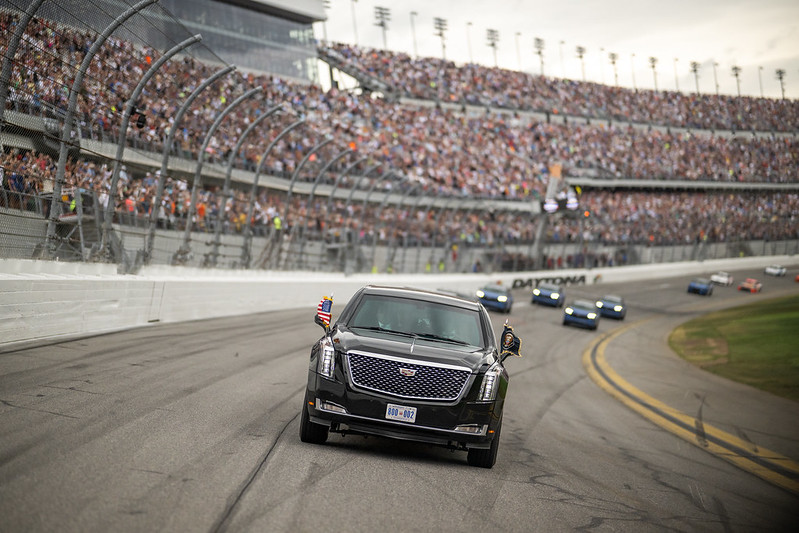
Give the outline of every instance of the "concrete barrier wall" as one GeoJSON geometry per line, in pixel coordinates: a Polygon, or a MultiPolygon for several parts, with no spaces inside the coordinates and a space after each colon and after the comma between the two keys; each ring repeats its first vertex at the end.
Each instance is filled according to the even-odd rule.
{"type": "Polygon", "coordinates": [[[322,295],[334,295],[334,310],[345,304],[357,289],[367,284],[401,285],[432,289],[445,289],[470,293],[486,283],[499,281],[517,289],[518,295],[525,294],[539,279],[551,279],[568,284],[594,284],[664,278],[688,275],[708,275],[714,271],[762,268],[771,263],[790,265],[799,263],[797,256],[776,256],[631,266],[625,267],[488,274],[395,275],[385,274],[351,275],[299,272],[260,272],[198,269],[160,266],[145,268],[137,275],[118,275],[114,265],[21,260],[0,260],[0,352],[28,344],[104,333],[162,322],[175,322],[289,309],[308,309],[310,319],[322,295]]]}

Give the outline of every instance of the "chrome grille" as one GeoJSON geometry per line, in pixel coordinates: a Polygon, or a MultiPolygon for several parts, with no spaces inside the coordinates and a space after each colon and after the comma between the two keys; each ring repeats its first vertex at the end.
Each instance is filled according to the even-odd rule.
{"type": "Polygon", "coordinates": [[[411,399],[440,400],[455,400],[460,396],[468,381],[471,372],[467,368],[420,363],[401,359],[360,353],[350,352],[347,357],[350,377],[354,386],[379,392],[411,399]],[[404,375],[413,372],[413,376],[404,375]]]}

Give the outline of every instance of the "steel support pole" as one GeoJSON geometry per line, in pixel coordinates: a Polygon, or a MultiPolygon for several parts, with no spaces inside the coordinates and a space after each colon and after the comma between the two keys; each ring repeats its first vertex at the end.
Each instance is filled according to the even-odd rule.
{"type": "MultiPolygon", "coordinates": [[[[154,62],[140,80],[127,101],[123,114],[117,142],[117,148],[111,180],[107,203],[104,210],[101,248],[108,256],[113,257],[113,252],[111,248],[109,235],[112,229],[112,224],[116,203],[116,191],[126,143],[128,126],[136,103],[146,84],[165,63],[180,51],[202,40],[202,36],[197,34],[176,45],[154,62]]],[[[113,258],[118,261],[118,257],[113,258]]]]}
{"type": "Polygon", "coordinates": [[[45,254],[51,257],[53,250],[52,242],[55,235],[56,225],[61,213],[61,194],[64,182],[69,147],[77,101],[78,93],[82,90],[84,77],[94,57],[111,34],[123,23],[146,7],[157,2],[159,0],[143,0],[122,13],[98,36],[85,56],[77,72],[70,90],[67,111],[65,115],[60,144],[60,148],[53,193],[52,205],[50,211],[45,243],[45,254]]]}
{"type": "Polygon", "coordinates": [[[382,175],[373,182],[363,201],[362,208],[361,218],[359,223],[359,227],[363,229],[365,222],[366,211],[367,205],[372,194],[378,184],[383,182],[386,178],[395,176],[393,170],[387,169],[382,175]]]}
{"type": "MultiPolygon", "coordinates": [[[[457,199],[457,197],[449,197],[445,202],[439,210],[436,216],[434,223],[434,228],[433,232],[431,236],[431,255],[432,257],[432,252],[435,248],[435,242],[437,238],[439,228],[440,218],[442,214],[453,201],[457,199]]],[[[416,270],[418,271],[419,267],[419,263],[421,255],[421,244],[419,244],[418,248],[416,270]]],[[[429,207],[425,214],[425,220],[430,209],[429,207]]]]}
{"type": "MultiPolygon", "coordinates": [[[[406,265],[407,247],[408,243],[406,238],[403,244],[402,261],[403,268],[403,272],[407,271],[406,265]]],[[[418,212],[420,206],[423,199],[425,199],[425,195],[420,195],[419,198],[413,208],[414,212],[418,212]]],[[[433,199],[430,204],[432,204],[433,199]]],[[[429,206],[428,209],[429,211],[429,206]]]]}
{"type": "Polygon", "coordinates": [[[149,229],[145,244],[144,259],[144,264],[149,264],[151,260],[158,214],[157,210],[161,205],[167,176],[169,155],[172,149],[174,138],[178,128],[189,108],[196,98],[206,89],[219,79],[236,69],[236,65],[230,65],[219,70],[205,80],[193,91],[182,105],[175,116],[173,123],[169,130],[165,144],[163,148],[160,174],[157,186],[156,195],[153,204],[155,209],[151,210],[149,221],[149,229]]]}
{"type": "MultiPolygon", "coordinates": [[[[379,224],[381,219],[383,210],[387,204],[389,198],[396,189],[391,189],[384,197],[378,209],[375,219],[377,224],[379,224]]],[[[378,240],[379,232],[376,232],[375,237],[372,244],[372,250],[371,259],[373,273],[377,271],[376,260],[376,249],[378,240]]]]}
{"type": "MultiPolygon", "coordinates": [[[[314,182],[309,195],[308,204],[309,208],[313,206],[315,196],[315,192],[324,174],[337,160],[341,159],[351,153],[355,153],[353,149],[347,148],[330,159],[323,167],[314,179],[314,182]]],[[[302,232],[300,236],[300,245],[299,260],[302,265],[304,258],[304,250],[307,238],[307,232],[302,232]]],[[[304,218],[304,222],[307,226],[308,215],[306,210],[306,215],[304,218]]]]}
{"type": "Polygon", "coordinates": [[[0,131],[4,130],[5,122],[4,117],[9,85],[13,67],[13,61],[25,30],[27,29],[28,24],[40,7],[44,0],[34,0],[23,13],[15,29],[14,33],[9,40],[5,51],[5,55],[0,73],[0,131]]]}
{"type": "Polygon", "coordinates": [[[332,189],[328,198],[326,209],[326,213],[328,217],[332,209],[332,204],[335,193],[339,185],[341,180],[353,169],[359,164],[367,160],[370,156],[366,155],[358,159],[347,167],[337,176],[332,189]]]}
{"type": "Polygon", "coordinates": [[[231,196],[230,187],[233,165],[241,147],[246,139],[250,134],[259,124],[282,108],[284,104],[279,104],[269,109],[263,114],[255,119],[242,134],[239,138],[229,157],[225,177],[215,231],[212,256],[212,266],[217,267],[222,227],[224,220],[227,200],[231,196]]]}
{"type": "Polygon", "coordinates": [[[182,243],[180,248],[173,257],[173,263],[180,264],[185,263],[190,252],[190,248],[189,244],[192,227],[192,218],[196,211],[196,204],[199,190],[202,186],[202,171],[206,150],[213,136],[224,118],[239,105],[249,98],[264,91],[262,87],[255,87],[242,94],[223,110],[218,115],[207,133],[203,144],[198,155],[198,159],[192,187],[191,202],[187,213],[185,230],[182,243]]]}
{"type": "MultiPolygon", "coordinates": [[[[284,219],[287,225],[289,222],[289,214],[291,211],[291,201],[293,192],[293,188],[295,184],[300,172],[304,166],[310,159],[311,156],[323,147],[332,142],[333,142],[333,139],[325,139],[318,143],[307,152],[296,168],[291,178],[287,192],[284,219]]],[[[281,258],[281,248],[278,248],[277,260],[275,264],[279,267],[281,258]]],[[[290,236],[294,235],[296,224],[291,224],[290,229],[290,236]]]]}
{"type": "MultiPolygon", "coordinates": [[[[421,184],[417,183],[416,185],[406,190],[398,204],[398,208],[404,206],[406,199],[414,192],[421,188],[421,184]]],[[[398,244],[398,239],[393,239],[393,243],[390,251],[387,256],[386,269],[391,264],[393,269],[393,262],[396,252],[396,248],[398,244]]]]}
{"type": "Polygon", "coordinates": [[[305,123],[305,119],[299,119],[285,128],[272,140],[263,153],[257,166],[251,190],[250,201],[248,208],[247,222],[244,239],[242,247],[241,262],[242,268],[249,268],[251,257],[250,253],[252,238],[252,220],[254,213],[254,207],[256,202],[259,180],[262,169],[270,153],[280,140],[292,130],[305,123]]]}

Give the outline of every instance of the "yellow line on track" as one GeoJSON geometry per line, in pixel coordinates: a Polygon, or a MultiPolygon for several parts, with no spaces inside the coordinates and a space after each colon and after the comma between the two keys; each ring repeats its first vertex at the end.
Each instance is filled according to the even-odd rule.
{"type": "Polygon", "coordinates": [[[582,361],[590,377],[604,390],[616,398],[628,407],[662,428],[699,447],[773,484],[790,491],[799,494],[799,464],[791,459],[734,436],[677,410],[650,396],[623,379],[607,362],[605,356],[605,349],[612,340],[631,329],[649,321],[644,320],[617,329],[591,343],[583,353],[582,361]]]}

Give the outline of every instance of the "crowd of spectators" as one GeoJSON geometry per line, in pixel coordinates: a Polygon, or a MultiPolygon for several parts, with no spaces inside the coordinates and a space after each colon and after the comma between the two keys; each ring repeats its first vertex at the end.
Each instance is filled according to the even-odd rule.
{"type": "Polygon", "coordinates": [[[531,110],[626,122],[634,122],[686,128],[799,132],[799,102],[792,100],[689,93],[673,91],[634,90],[601,84],[554,78],[475,64],[458,65],[451,61],[428,57],[412,58],[408,54],[338,43],[319,46],[320,51],[344,62],[351,68],[382,81],[399,94],[414,98],[522,110],[531,110]]]}
{"type": "MultiPolygon", "coordinates": [[[[264,97],[243,103],[224,122],[203,155],[212,162],[226,162],[241,133],[268,107],[280,102],[293,111],[262,123],[237,155],[238,166],[289,177],[311,147],[326,135],[336,139],[339,146],[327,146],[307,166],[300,179],[310,180],[343,146],[350,146],[420,187],[424,195],[499,198],[539,201],[547,191],[551,163],[562,163],[566,175],[577,170],[613,178],[799,183],[799,140],[790,136],[726,136],[631,127],[626,121],[664,123],[658,117],[675,119],[678,125],[691,127],[781,130],[773,124],[775,117],[797,129],[797,102],[756,99],[734,99],[639,91],[550,79],[474,65],[458,66],[431,59],[415,60],[395,54],[337,45],[328,50],[416,98],[430,99],[612,118],[626,122],[607,125],[549,123],[518,114],[466,113],[430,106],[409,105],[334,88],[330,90],[251,73],[227,77],[199,97],[178,130],[176,152],[195,159],[211,123],[226,105],[249,88],[261,86],[264,97]],[[265,145],[300,115],[310,126],[297,129],[277,144],[265,162],[260,162],[265,145]]],[[[738,238],[797,238],[797,194],[625,193],[591,190],[581,197],[592,213],[590,220],[559,218],[546,235],[549,242],[645,242],[660,244],[738,238]]],[[[528,216],[455,211],[443,213],[387,207],[377,220],[377,208],[336,202],[328,213],[325,198],[308,205],[307,197],[295,196],[287,207],[284,195],[261,191],[251,224],[267,229],[279,213],[291,212],[284,225],[306,225],[308,231],[352,230],[361,242],[428,242],[443,240],[466,245],[532,241],[535,228],[528,216]]],[[[65,108],[74,71],[93,37],[40,19],[30,24],[12,70],[9,107],[30,111],[65,108]]],[[[80,120],[87,133],[116,143],[122,110],[135,83],[159,53],[112,38],[92,65],[79,98],[80,120]]],[[[187,57],[167,62],[148,84],[136,108],[147,117],[142,128],[129,128],[128,143],[155,152],[161,149],[180,105],[199,83],[218,69],[187,57]]],[[[117,213],[143,217],[156,209],[161,226],[177,228],[186,222],[191,193],[186,181],[168,176],[163,204],[153,207],[158,173],[144,168],[121,171],[115,194],[117,213]]],[[[56,166],[50,155],[8,150],[2,155],[3,197],[52,192],[56,166]]],[[[108,162],[82,158],[68,162],[65,187],[94,191],[102,207],[108,202],[112,167],[108,162]]],[[[202,190],[192,222],[201,230],[217,222],[222,195],[217,185],[202,190]]],[[[247,223],[248,192],[235,190],[222,218],[227,231],[240,231],[247,223]]],[[[0,13],[0,46],[13,31],[15,16],[0,13]]],[[[355,156],[331,166],[325,179],[328,184],[355,156]]]]}

